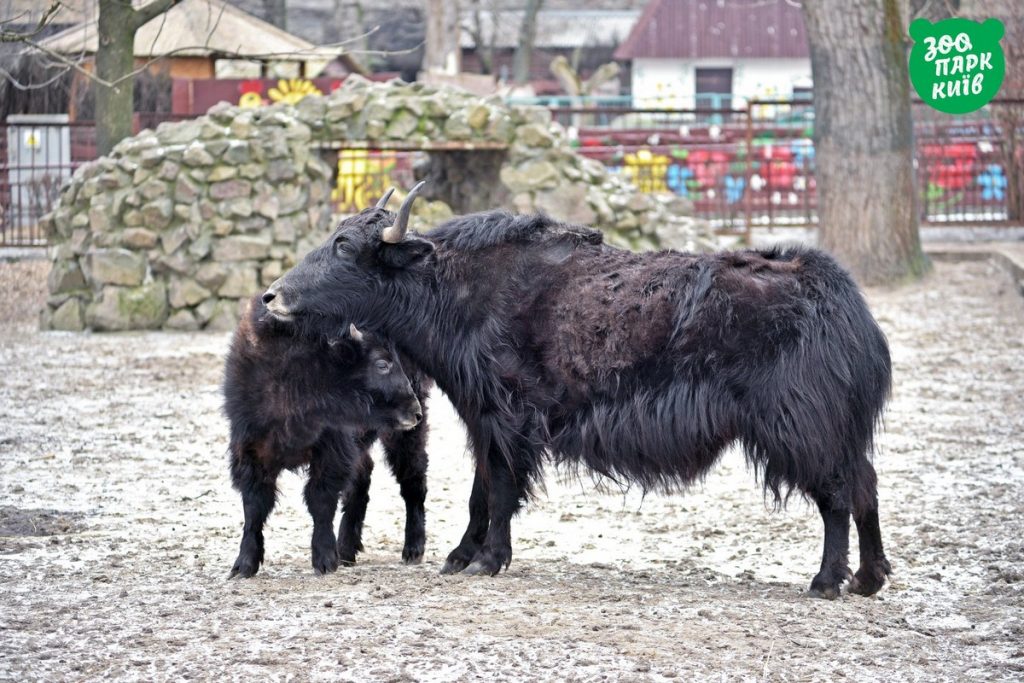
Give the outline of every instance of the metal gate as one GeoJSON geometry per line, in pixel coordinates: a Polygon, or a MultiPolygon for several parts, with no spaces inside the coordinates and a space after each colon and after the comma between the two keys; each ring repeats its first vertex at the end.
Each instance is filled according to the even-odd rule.
{"type": "Polygon", "coordinates": [[[30,246],[45,245],[47,237],[39,228],[39,219],[51,209],[63,184],[72,174],[70,135],[67,115],[12,115],[7,118],[6,134],[0,143],[0,207],[0,246],[30,246]]]}

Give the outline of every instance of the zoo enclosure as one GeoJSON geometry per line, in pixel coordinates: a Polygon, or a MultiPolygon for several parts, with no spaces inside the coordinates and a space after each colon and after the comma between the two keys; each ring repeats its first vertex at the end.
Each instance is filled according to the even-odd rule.
{"type": "MultiPolygon", "coordinates": [[[[813,105],[806,100],[753,101],[743,108],[644,109],[616,106],[581,106],[552,108],[553,118],[566,126],[579,152],[628,177],[641,191],[672,193],[691,203],[695,214],[708,220],[722,232],[742,232],[754,226],[816,226],[818,218],[813,135],[813,105]]],[[[1003,153],[1004,137],[989,113],[997,106],[1024,106],[1024,100],[996,100],[976,116],[952,118],[918,104],[914,108],[920,220],[926,224],[1011,224],[1009,174],[1003,153]]],[[[50,210],[62,183],[82,164],[95,158],[95,129],[90,123],[39,120],[11,120],[0,132],[0,245],[46,245],[38,226],[39,218],[50,210]]],[[[426,149],[370,143],[341,143],[316,148],[334,170],[333,200],[338,213],[352,213],[373,204],[390,185],[409,187],[414,183],[414,166],[443,144],[426,149]]],[[[136,127],[153,127],[158,121],[156,117],[141,115],[136,127]]],[[[1024,167],[1020,149],[1014,164],[1024,167]]]]}

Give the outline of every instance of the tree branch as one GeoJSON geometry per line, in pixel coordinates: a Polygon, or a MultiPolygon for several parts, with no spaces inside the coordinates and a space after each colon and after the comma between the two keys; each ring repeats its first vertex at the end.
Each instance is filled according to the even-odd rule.
{"type": "Polygon", "coordinates": [[[158,15],[162,14],[182,0],[154,0],[154,1],[134,11],[133,21],[136,29],[140,28],[158,15]]]}
{"type": "MultiPolygon", "coordinates": [[[[0,43],[7,42],[24,42],[33,38],[42,32],[50,22],[53,17],[61,7],[59,0],[52,0],[51,4],[45,11],[39,20],[35,28],[26,33],[22,33],[14,31],[0,30],[0,43]]],[[[8,24],[12,22],[2,22],[8,24]]]]}

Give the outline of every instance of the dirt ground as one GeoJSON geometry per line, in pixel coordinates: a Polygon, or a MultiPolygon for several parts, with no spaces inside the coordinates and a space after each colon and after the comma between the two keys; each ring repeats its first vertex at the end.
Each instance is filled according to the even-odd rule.
{"type": "Polygon", "coordinates": [[[781,513],[770,512],[738,453],[729,453],[703,486],[683,496],[642,496],[638,490],[597,493],[590,481],[561,481],[549,471],[547,493],[515,522],[512,569],[496,578],[441,576],[436,572],[465,525],[471,470],[461,427],[442,394],[432,397],[427,558],[419,567],[401,565],[402,504],[385,465],[377,466],[360,564],[320,578],[309,567],[310,522],[301,500],[301,476],[284,475],[280,502],[267,531],[268,563],[252,581],[226,580],[237,549],[243,513],[226,471],[226,429],[220,408],[219,384],[226,334],[42,334],[35,329],[47,263],[0,264],[0,655],[0,678],[13,680],[206,679],[399,681],[544,680],[1023,680],[1024,667],[1024,303],[1003,271],[988,263],[940,264],[926,281],[902,289],[870,291],[869,299],[893,346],[896,385],[878,458],[883,533],[895,573],[891,584],[871,600],[849,595],[829,603],[804,596],[820,559],[821,525],[817,513],[798,501],[781,513]]]}

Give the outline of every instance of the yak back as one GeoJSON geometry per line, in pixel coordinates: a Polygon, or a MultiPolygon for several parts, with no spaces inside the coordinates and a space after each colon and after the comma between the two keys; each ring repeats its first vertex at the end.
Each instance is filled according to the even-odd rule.
{"type": "Polygon", "coordinates": [[[455,218],[427,235],[438,248],[439,269],[452,286],[469,325],[492,330],[497,347],[516,349],[515,367],[502,368],[506,376],[559,389],[559,402],[632,389],[630,383],[656,384],[683,370],[696,379],[750,364],[767,363],[808,334],[823,317],[848,313],[837,310],[845,300],[867,311],[853,281],[830,257],[816,250],[795,246],[712,254],[692,254],[670,251],[639,254],[603,245],[599,231],[557,222],[543,215],[519,216],[497,211],[455,218]]]}

